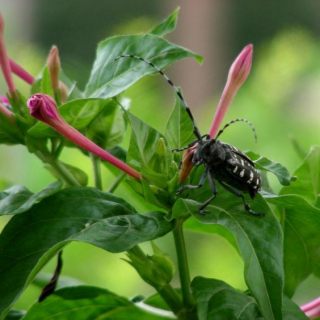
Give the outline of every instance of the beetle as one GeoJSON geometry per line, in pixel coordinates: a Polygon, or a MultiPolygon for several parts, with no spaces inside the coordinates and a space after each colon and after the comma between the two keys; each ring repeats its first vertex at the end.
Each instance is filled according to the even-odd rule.
{"type": "Polygon", "coordinates": [[[177,190],[176,195],[180,194],[187,189],[197,189],[202,187],[208,177],[210,186],[213,192],[213,196],[206,201],[199,207],[198,212],[201,216],[211,211],[205,209],[217,195],[216,180],[225,189],[236,196],[242,198],[245,210],[250,214],[256,216],[263,216],[265,213],[256,212],[252,210],[246,201],[243,193],[248,193],[252,200],[261,189],[261,177],[259,173],[255,168],[253,161],[246,155],[235,147],[221,141],[218,138],[228,126],[236,122],[246,122],[252,129],[257,140],[254,127],[248,120],[240,118],[231,121],[224,126],[212,140],[208,134],[201,135],[190,109],[179,90],[167,76],[156,66],[151,62],[141,57],[133,55],[122,55],[113,60],[116,61],[121,58],[134,58],[148,64],[161,74],[173,88],[182,102],[189,116],[193,126],[193,133],[196,139],[187,146],[179,149],[174,149],[171,151],[178,152],[186,150],[191,148],[195,148],[192,158],[192,162],[194,166],[204,165],[205,169],[198,185],[183,185],[177,190]]]}

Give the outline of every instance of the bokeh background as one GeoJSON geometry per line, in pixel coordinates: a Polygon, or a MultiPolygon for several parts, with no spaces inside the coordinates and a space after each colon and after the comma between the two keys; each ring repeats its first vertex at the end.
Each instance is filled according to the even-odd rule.
{"type": "MultiPolygon", "coordinates": [[[[76,80],[80,88],[84,88],[93,63],[97,44],[106,38],[116,34],[139,33],[147,31],[167,16],[177,7],[181,7],[177,29],[167,37],[171,41],[195,51],[204,57],[204,63],[200,66],[192,59],[181,61],[165,70],[174,82],[181,87],[201,129],[204,133],[209,127],[226,80],[228,70],[233,60],[245,45],[251,42],[254,46],[254,56],[252,72],[236,97],[226,117],[225,122],[242,116],[254,123],[258,134],[258,144],[255,144],[250,130],[243,124],[235,125],[224,134],[223,139],[243,150],[251,150],[283,164],[292,172],[302,162],[293,145],[293,140],[298,141],[306,153],[311,145],[320,145],[320,2],[295,0],[227,0],[183,0],[164,0],[160,1],[130,0],[113,1],[109,0],[58,0],[52,1],[30,0],[0,0],[0,8],[5,20],[5,36],[9,55],[35,76],[40,73],[45,63],[47,55],[53,43],[59,47],[64,72],[72,79],[76,80]]],[[[150,295],[154,290],[142,282],[134,270],[123,260],[124,254],[111,254],[89,245],[73,243],[64,250],[64,265],[63,274],[87,284],[101,286],[129,298],[137,294],[150,295]]],[[[186,231],[186,239],[192,277],[199,275],[221,279],[242,290],[246,288],[243,276],[243,264],[237,253],[226,240],[216,235],[200,234],[186,231]]],[[[43,167],[42,163],[22,147],[0,146],[0,189],[19,184],[24,185],[34,192],[39,191],[55,179],[43,167]]],[[[159,77],[149,77],[139,81],[126,94],[132,101],[132,112],[150,123],[158,129],[163,130],[173,104],[174,96],[171,88],[159,77]]],[[[294,298],[300,304],[320,295],[320,281],[311,276],[298,290],[294,298]]],[[[66,162],[79,167],[90,175],[89,184],[93,184],[90,161],[76,149],[64,150],[62,159],[66,162]]],[[[16,308],[27,308],[39,295],[40,289],[32,284],[18,302],[16,308]]],[[[155,242],[175,260],[173,241],[170,235],[155,242]]],[[[133,201],[127,191],[120,187],[116,193],[124,197],[142,211],[147,209],[133,201]]],[[[115,178],[103,168],[104,188],[108,187],[115,178]]],[[[29,87],[16,78],[17,87],[27,95],[29,87]]],[[[56,261],[52,261],[44,268],[43,273],[52,273],[56,261]]],[[[0,76],[0,95],[8,89],[0,76]]],[[[270,179],[275,191],[280,189],[278,182],[270,179]]],[[[8,220],[2,216],[0,222],[2,228],[8,220]]],[[[151,253],[149,244],[144,244],[144,251],[151,253]]]]}

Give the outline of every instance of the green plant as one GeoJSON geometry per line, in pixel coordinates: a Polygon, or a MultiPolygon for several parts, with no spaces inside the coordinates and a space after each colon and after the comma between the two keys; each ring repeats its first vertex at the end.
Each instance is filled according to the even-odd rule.
{"type": "MultiPolygon", "coordinates": [[[[319,241],[320,205],[318,198],[320,183],[319,165],[320,153],[319,148],[312,148],[293,175],[299,178],[295,181],[283,166],[253,153],[248,153],[263,176],[263,191],[252,201],[247,200],[254,211],[266,213],[264,217],[253,217],[244,210],[241,200],[218,187],[219,195],[210,206],[210,214],[203,216],[198,214],[199,204],[212,196],[212,191],[207,183],[200,189],[187,192],[178,197],[174,194],[179,187],[179,164],[182,159],[181,154],[172,154],[171,149],[183,147],[193,140],[193,127],[181,101],[177,99],[163,135],[133,114],[122,104],[125,90],[145,75],[156,74],[153,69],[138,61],[123,60],[119,65],[113,59],[123,54],[132,54],[144,57],[162,69],[182,58],[192,57],[201,62],[200,56],[186,49],[168,42],[163,37],[175,29],[178,9],[163,22],[145,34],[113,37],[99,43],[97,54],[85,92],[81,92],[74,83],[61,73],[57,50],[53,49],[47,64],[39,78],[35,79],[14,62],[7,59],[2,35],[1,65],[9,86],[8,100],[0,109],[0,143],[23,146],[45,163],[58,180],[36,194],[21,186],[16,186],[0,192],[0,214],[14,216],[7,224],[0,236],[0,306],[1,318],[44,319],[48,316],[61,319],[72,315],[74,319],[164,319],[169,317],[163,311],[172,311],[172,316],[181,319],[306,319],[304,313],[290,299],[301,282],[316,269],[320,261],[319,241]],[[10,309],[44,265],[72,241],[87,242],[112,253],[127,252],[127,262],[135,268],[143,280],[157,291],[151,297],[128,300],[105,289],[88,286],[72,286],[54,290],[61,268],[61,253],[56,273],[41,295],[41,302],[37,302],[25,313],[10,309]],[[200,225],[221,225],[233,234],[228,239],[236,248],[244,261],[247,292],[240,292],[223,281],[198,277],[191,281],[183,232],[183,226],[196,230],[200,225]],[[95,178],[95,188],[87,186],[87,174],[72,165],[63,163],[59,158],[64,148],[76,147],[70,140],[79,145],[84,154],[92,158],[95,178]],[[171,284],[175,267],[169,256],[152,242],[153,256],[146,255],[138,245],[143,242],[153,240],[173,232],[181,287],[173,288],[171,284]],[[112,194],[120,183],[130,185],[138,201],[152,204],[158,210],[143,214],[139,213],[125,200],[112,194]],[[31,84],[30,115],[26,98],[17,91],[11,79],[11,70],[31,84]],[[102,191],[100,157],[109,162],[102,162],[116,175],[114,187],[108,192],[102,191]],[[266,171],[275,174],[283,187],[278,195],[269,187],[266,171]],[[128,150],[124,150],[120,145],[129,125],[131,129],[131,138],[128,150]],[[146,310],[141,303],[159,308],[159,313],[146,310]],[[126,177],[123,170],[131,176],[126,177]]],[[[187,168],[186,183],[197,184],[203,172],[203,168],[187,168]]],[[[231,103],[230,98],[223,113],[231,103]]]]}

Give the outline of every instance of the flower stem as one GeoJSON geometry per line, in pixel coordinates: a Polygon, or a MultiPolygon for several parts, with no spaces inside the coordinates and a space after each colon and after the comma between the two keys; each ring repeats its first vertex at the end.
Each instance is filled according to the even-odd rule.
{"type": "Polygon", "coordinates": [[[102,186],[101,169],[101,159],[93,154],[91,152],[90,154],[90,158],[92,162],[93,168],[94,179],[95,187],[100,190],[102,190],[102,186]]]}
{"type": "Polygon", "coordinates": [[[44,162],[49,164],[55,171],[62,181],[63,180],[67,185],[72,186],[80,186],[80,184],[74,177],[61,161],[52,157],[51,154],[47,155],[43,152],[37,151],[35,154],[44,162]]]}
{"type": "Polygon", "coordinates": [[[173,232],[177,256],[179,273],[181,286],[183,304],[188,311],[194,308],[194,300],[190,290],[190,277],[185,243],[182,226],[184,220],[180,219],[177,219],[173,232]]]}

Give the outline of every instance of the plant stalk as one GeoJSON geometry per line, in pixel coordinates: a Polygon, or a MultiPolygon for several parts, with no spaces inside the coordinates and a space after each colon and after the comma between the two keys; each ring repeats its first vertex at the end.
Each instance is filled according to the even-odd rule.
{"type": "Polygon", "coordinates": [[[34,154],[36,154],[38,158],[42,160],[44,162],[49,164],[55,171],[62,181],[63,180],[67,185],[72,186],[80,186],[80,184],[74,177],[61,161],[52,157],[51,155],[47,155],[42,152],[38,151],[34,154]]]}
{"type": "Polygon", "coordinates": [[[190,310],[194,308],[194,300],[190,290],[190,278],[188,262],[186,249],[182,226],[184,220],[180,219],[177,219],[173,232],[177,256],[179,273],[181,286],[183,304],[186,309],[190,310]]]}
{"type": "Polygon", "coordinates": [[[93,168],[94,179],[95,187],[100,190],[102,190],[102,186],[101,169],[101,159],[95,155],[91,153],[90,154],[90,158],[92,162],[93,168]]]}

